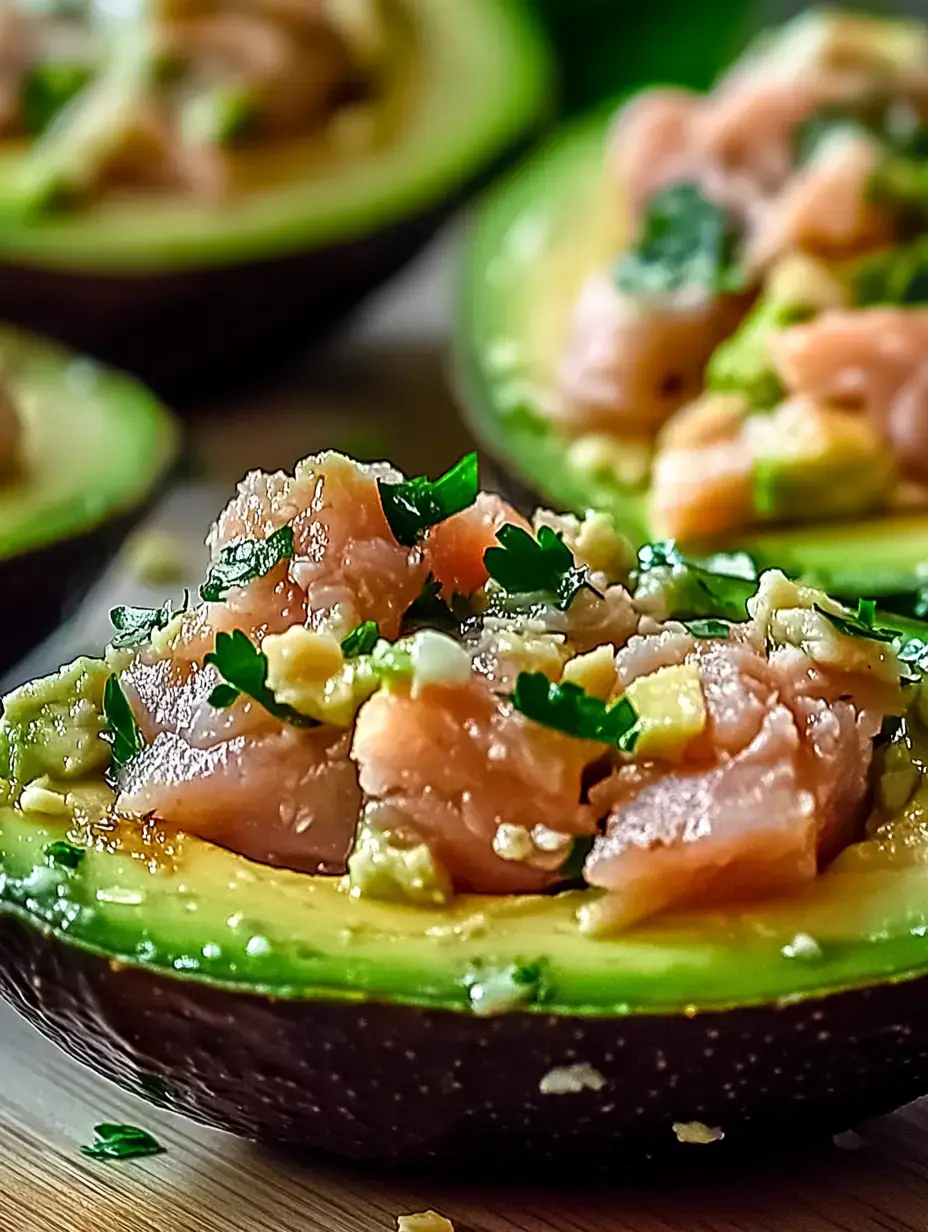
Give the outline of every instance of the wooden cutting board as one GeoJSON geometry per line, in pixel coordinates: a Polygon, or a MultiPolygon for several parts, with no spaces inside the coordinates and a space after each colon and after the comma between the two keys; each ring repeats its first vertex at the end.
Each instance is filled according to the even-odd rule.
{"type": "MultiPolygon", "coordinates": [[[[542,1178],[547,1188],[487,1189],[396,1177],[328,1162],[295,1162],[149,1107],[68,1060],[5,1007],[0,1007],[0,1232],[391,1232],[399,1215],[434,1208],[454,1221],[455,1232],[928,1232],[928,1103],[860,1128],[860,1136],[758,1161],[756,1167],[729,1177],[570,1191],[571,1176],[542,1178]],[[114,1164],[93,1163],[79,1153],[100,1121],[126,1122],[148,1128],[168,1150],[158,1158],[114,1164]]],[[[296,457],[330,445],[370,457],[389,455],[411,473],[444,468],[468,446],[455,418],[444,380],[449,274],[448,251],[439,247],[350,335],[283,388],[204,416],[191,429],[193,452],[200,474],[178,486],[153,520],[178,546],[182,574],[170,590],[196,586],[203,565],[202,541],[210,519],[245,468],[290,466],[296,457]]],[[[80,615],[17,671],[15,679],[45,671],[77,653],[97,651],[107,636],[107,611],[114,602],[161,603],[166,593],[141,582],[124,559],[110,572],[80,615]]]]}

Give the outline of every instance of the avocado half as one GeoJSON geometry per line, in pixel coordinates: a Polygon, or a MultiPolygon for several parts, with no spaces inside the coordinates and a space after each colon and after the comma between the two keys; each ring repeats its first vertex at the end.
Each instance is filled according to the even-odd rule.
{"type": "MultiPolygon", "coordinates": [[[[840,1130],[928,1091],[928,861],[912,855],[925,833],[911,831],[910,805],[904,833],[852,847],[802,893],[745,907],[662,916],[610,940],[581,935],[574,915],[584,890],[545,896],[458,896],[448,907],[429,909],[353,897],[340,880],[268,868],[150,820],[95,823],[0,808],[0,991],[47,1036],[95,1070],[150,1100],[211,1125],[274,1143],[402,1164],[535,1169],[547,1160],[618,1169],[659,1158],[693,1159],[677,1136],[710,1129],[712,1151],[723,1152],[840,1130]]],[[[928,644],[928,626],[900,620],[894,625],[928,644]]]]}
{"type": "MultiPolygon", "coordinates": [[[[31,221],[0,210],[0,314],[138,374],[167,398],[211,395],[268,370],[271,365],[330,328],[370,290],[410,258],[469,185],[540,119],[550,94],[551,76],[546,43],[520,0],[390,0],[402,67],[381,103],[389,135],[370,152],[334,154],[317,138],[287,146],[286,160],[272,150],[247,172],[255,182],[225,206],[156,196],[116,198],[31,221]]],[[[0,202],[8,196],[22,156],[11,149],[0,156],[0,202]]]]}
{"type": "MultiPolygon", "coordinates": [[[[541,497],[557,509],[607,509],[637,546],[655,539],[648,526],[648,491],[640,482],[624,483],[615,474],[583,470],[571,462],[565,439],[552,429],[541,410],[552,391],[578,289],[591,270],[608,266],[622,245],[620,212],[604,181],[603,155],[608,126],[618,103],[565,129],[495,189],[478,219],[465,259],[455,330],[455,356],[460,399],[469,426],[516,488],[541,497]]],[[[749,552],[760,569],[776,567],[839,595],[890,598],[924,587],[928,570],[928,513],[923,511],[864,519],[795,524],[685,544],[692,556],[739,549],[749,552]]]]}
{"type": "Polygon", "coordinates": [[[0,669],[8,666],[56,627],[105,567],[129,531],[149,507],[178,454],[179,436],[174,420],[151,393],[130,378],[14,328],[0,326],[0,369],[23,419],[26,462],[17,476],[0,482],[0,669]]]}

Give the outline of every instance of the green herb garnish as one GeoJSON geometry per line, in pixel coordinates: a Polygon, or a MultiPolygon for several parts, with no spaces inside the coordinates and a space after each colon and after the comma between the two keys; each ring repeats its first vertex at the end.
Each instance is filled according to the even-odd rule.
{"type": "Polygon", "coordinates": [[[174,617],[186,611],[189,603],[189,593],[185,592],[183,606],[175,611],[170,599],[160,608],[144,608],[128,606],[121,606],[111,609],[110,620],[117,632],[112,641],[112,645],[117,648],[125,648],[149,641],[155,632],[166,627],[174,617]]]}
{"type": "Polygon", "coordinates": [[[231,589],[243,586],[249,582],[267,575],[281,561],[292,559],[294,552],[294,536],[291,526],[285,526],[274,532],[265,539],[249,539],[234,543],[222,549],[219,560],[211,565],[205,581],[200,589],[201,598],[207,602],[220,602],[231,589]]]}
{"type": "Polygon", "coordinates": [[[472,605],[466,596],[456,593],[448,600],[443,597],[441,583],[430,573],[418,598],[407,608],[402,620],[402,630],[404,634],[424,628],[429,628],[452,632],[458,631],[462,623],[473,614],[472,605]]]}
{"type": "Polygon", "coordinates": [[[75,870],[79,867],[87,853],[87,849],[75,846],[65,840],[58,840],[47,845],[44,849],[44,853],[49,864],[55,866],[75,870]]]}
{"type": "Polygon", "coordinates": [[[710,618],[692,620],[683,622],[688,631],[696,638],[728,638],[731,627],[729,622],[710,618]]]}
{"type": "Polygon", "coordinates": [[[217,709],[224,709],[230,706],[243,694],[256,701],[273,716],[293,726],[304,727],[320,726],[318,721],[302,714],[289,705],[279,703],[267,685],[268,663],[265,654],[255,647],[243,631],[236,628],[231,633],[217,632],[214,651],[206,655],[204,663],[215,667],[226,683],[216,686],[208,697],[209,704],[217,709]]]}
{"type": "Polygon", "coordinates": [[[757,580],[757,570],[754,561],[747,553],[716,554],[701,561],[694,561],[682,555],[672,541],[662,541],[643,546],[638,553],[638,584],[651,573],[656,574],[662,588],[668,585],[671,592],[671,614],[680,616],[712,617],[740,623],[748,618],[746,603],[754,589],[749,584],[757,580]]]}
{"type": "Polygon", "coordinates": [[[615,281],[620,291],[630,295],[666,294],[693,287],[716,293],[742,290],[746,283],[745,274],[737,259],[740,232],[727,212],[706,197],[696,183],[684,183],[664,189],[653,196],[646,211],[639,242],[620,256],[615,266],[615,281]]]}
{"type": "Polygon", "coordinates": [[[798,125],[794,131],[794,150],[796,165],[803,166],[814,160],[825,144],[838,135],[876,135],[874,126],[857,116],[848,113],[829,109],[823,109],[814,113],[798,125]]]}
{"type": "Polygon", "coordinates": [[[827,610],[818,604],[814,604],[814,610],[827,618],[832,625],[845,635],[885,643],[893,642],[898,636],[898,631],[875,627],[876,602],[872,600],[859,599],[856,616],[837,614],[827,610]]]}
{"type": "Polygon", "coordinates": [[[560,870],[565,880],[576,881],[581,879],[585,863],[594,845],[596,835],[576,837],[573,841],[570,852],[560,870]]]}
{"type": "Polygon", "coordinates": [[[422,475],[397,484],[378,481],[378,488],[383,509],[391,530],[398,543],[410,547],[415,545],[429,528],[474,504],[478,494],[479,478],[477,453],[469,453],[435,482],[422,475]]]}
{"type": "Polygon", "coordinates": [[[94,1127],[95,1140],[92,1145],[80,1147],[83,1155],[96,1160],[122,1160],[156,1155],[165,1153],[165,1148],[147,1131],[134,1126],[110,1123],[102,1123],[94,1127]]]}
{"type": "Polygon", "coordinates": [[[103,711],[109,730],[104,737],[112,745],[111,767],[114,772],[118,773],[144,749],[145,742],[128,700],[117,676],[111,675],[107,680],[104,688],[103,711]]]}
{"type": "Polygon", "coordinates": [[[38,136],[48,128],[61,112],[91,80],[91,71],[87,66],[74,63],[49,61],[36,66],[25,78],[21,89],[20,104],[24,127],[31,136],[38,136]]]}
{"type": "Polygon", "coordinates": [[[559,609],[566,610],[578,592],[588,585],[588,569],[576,565],[573,554],[559,533],[546,525],[539,528],[537,539],[520,527],[507,523],[496,534],[501,547],[489,547],[484,554],[484,562],[490,576],[510,594],[532,594],[547,592],[554,596],[559,609]]]}
{"type": "MultiPolygon", "coordinates": [[[[897,246],[877,255],[863,259],[856,264],[852,276],[852,291],[854,307],[866,307],[884,304],[906,305],[928,303],[928,237],[923,237],[910,244],[897,246]]],[[[928,200],[928,181],[926,181],[926,200],[928,200]]]]}
{"type": "Polygon", "coordinates": [[[379,628],[376,622],[372,620],[368,620],[359,625],[346,636],[341,642],[341,649],[345,658],[354,658],[371,653],[380,637],[379,628]]]}
{"type": "Polygon", "coordinates": [[[539,724],[578,738],[614,746],[625,752],[633,752],[638,737],[638,717],[631,702],[625,697],[610,705],[589,695],[580,687],[569,682],[561,684],[553,683],[543,673],[519,673],[511,700],[516,710],[539,724]]]}

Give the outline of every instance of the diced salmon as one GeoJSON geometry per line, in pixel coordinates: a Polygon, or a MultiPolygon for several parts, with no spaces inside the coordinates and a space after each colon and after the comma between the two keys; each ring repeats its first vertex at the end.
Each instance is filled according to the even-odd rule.
{"type": "Polygon", "coordinates": [[[429,686],[416,696],[382,690],[367,702],[359,714],[352,751],[366,802],[389,804],[412,834],[429,843],[458,888],[491,893],[535,892],[559,880],[548,861],[540,868],[525,860],[506,860],[495,853],[493,842],[501,825],[531,829],[540,825],[570,836],[593,832],[593,817],[581,801],[583,769],[601,755],[601,748],[554,731],[529,721],[492,693],[488,683],[477,678],[463,687],[429,686]]]}
{"type": "Polygon", "coordinates": [[[305,731],[281,727],[274,735],[242,735],[205,747],[194,747],[181,735],[165,730],[128,766],[121,779],[117,809],[140,816],[151,815],[199,838],[219,844],[256,861],[311,873],[344,871],[354,837],[360,801],[355,769],[348,758],[349,734],[326,727],[305,731]]]}
{"type": "Polygon", "coordinates": [[[581,289],[558,381],[559,395],[549,413],[575,432],[605,430],[620,435],[651,435],[680,407],[695,398],[701,390],[705,366],[714,348],[733,330],[742,312],[738,298],[710,296],[691,302],[661,306],[641,303],[620,293],[606,273],[593,274],[581,289]]]}
{"type": "Polygon", "coordinates": [[[456,593],[468,595],[486,583],[488,575],[484,562],[484,553],[489,547],[497,546],[497,533],[504,524],[514,524],[528,531],[530,525],[522,516],[498,495],[484,492],[479,494],[475,504],[438,524],[429,531],[422,548],[427,569],[442,585],[443,590],[448,596],[456,593]]]}
{"type": "Polygon", "coordinates": [[[687,635],[666,633],[655,639],[634,638],[616,659],[622,684],[674,663],[697,663],[708,720],[704,732],[686,747],[684,764],[671,768],[649,760],[625,765],[590,791],[591,806],[607,817],[605,836],[597,839],[584,871],[589,883],[611,891],[606,917],[615,929],[672,906],[705,906],[764,896],[802,885],[853,836],[865,797],[873,741],[883,714],[859,709],[852,694],[837,696],[838,688],[853,689],[855,682],[838,672],[836,679],[794,648],[769,658],[741,637],[693,642],[687,635]]]}
{"type": "Polygon", "coordinates": [[[613,125],[609,142],[608,163],[623,205],[630,209],[632,216],[637,217],[655,192],[690,177],[693,160],[692,126],[703,104],[700,96],[681,89],[653,89],[639,94],[620,110],[613,125]]]}

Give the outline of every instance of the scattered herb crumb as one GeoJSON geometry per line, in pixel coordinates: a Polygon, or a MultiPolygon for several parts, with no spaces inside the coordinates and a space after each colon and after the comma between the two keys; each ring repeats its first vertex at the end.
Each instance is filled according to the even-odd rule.
{"type": "Polygon", "coordinates": [[[92,1145],[80,1147],[83,1155],[96,1160],[120,1160],[152,1156],[165,1153],[165,1148],[146,1130],[130,1125],[110,1123],[101,1123],[94,1127],[95,1140],[92,1145]]]}
{"type": "Polygon", "coordinates": [[[142,751],[145,742],[129,702],[116,675],[111,675],[107,680],[104,688],[103,711],[109,729],[105,737],[112,746],[111,766],[114,772],[118,773],[137,755],[142,751]]]}
{"type": "Polygon", "coordinates": [[[225,598],[229,591],[266,575],[281,562],[292,558],[294,554],[294,533],[289,525],[277,530],[265,539],[248,539],[229,545],[222,549],[218,560],[211,565],[205,581],[200,589],[201,598],[207,602],[218,602],[225,598]]]}
{"type": "Polygon", "coordinates": [[[516,710],[539,724],[575,737],[614,746],[627,753],[633,752],[638,734],[638,717],[631,702],[623,697],[610,705],[588,694],[579,686],[569,682],[562,684],[553,683],[541,673],[519,673],[511,700],[516,710]]]}
{"type": "Polygon", "coordinates": [[[376,622],[371,619],[360,624],[348,634],[341,642],[341,649],[346,659],[355,658],[371,653],[380,637],[379,628],[376,622]]]}
{"type": "Polygon", "coordinates": [[[75,846],[64,840],[59,840],[45,846],[44,853],[49,864],[73,870],[77,869],[87,854],[86,849],[75,846]]]}
{"type": "Polygon", "coordinates": [[[554,1068],[544,1075],[539,1084],[539,1090],[542,1095],[556,1095],[579,1094],[585,1091],[599,1092],[607,1086],[605,1077],[596,1069],[587,1062],[567,1066],[554,1068]]]}
{"type": "Polygon", "coordinates": [[[429,528],[474,504],[478,494],[479,485],[478,462],[476,452],[462,458],[457,464],[434,482],[423,476],[416,477],[400,483],[377,482],[381,504],[391,530],[398,543],[408,547],[414,546],[429,528]]]}
{"type": "Polygon", "coordinates": [[[717,1127],[710,1127],[699,1121],[675,1122],[672,1127],[675,1135],[680,1143],[687,1144],[708,1144],[723,1140],[725,1136],[722,1130],[717,1127]]]}

